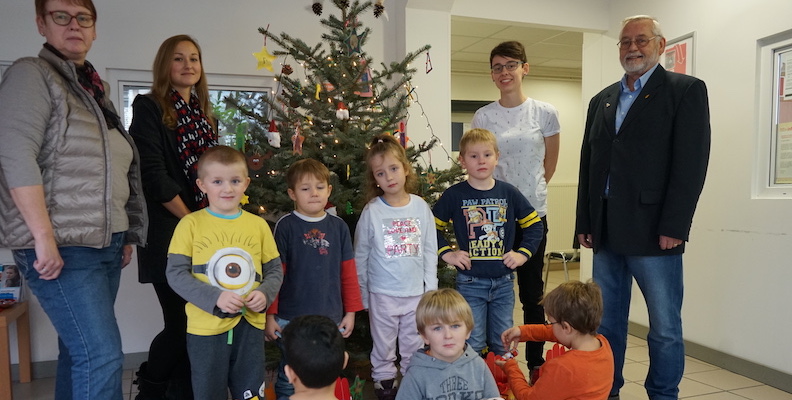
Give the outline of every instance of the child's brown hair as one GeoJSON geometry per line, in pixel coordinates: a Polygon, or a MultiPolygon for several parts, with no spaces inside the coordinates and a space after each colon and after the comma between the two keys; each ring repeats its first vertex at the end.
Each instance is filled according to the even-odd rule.
{"type": "Polygon", "coordinates": [[[565,322],[582,334],[595,334],[600,324],[603,312],[603,302],[600,287],[594,282],[590,280],[585,283],[578,281],[571,281],[563,283],[553,290],[545,295],[541,303],[544,307],[547,315],[553,317],[558,322],[565,322]]]}
{"type": "Polygon", "coordinates": [[[312,175],[318,180],[330,184],[330,171],[326,166],[316,159],[306,158],[307,159],[302,159],[292,164],[287,171],[286,176],[286,180],[288,188],[294,190],[301,179],[307,175],[312,175]]]}
{"type": "Polygon", "coordinates": [[[399,161],[400,161],[405,171],[406,177],[404,190],[408,193],[416,193],[418,186],[418,180],[417,175],[413,167],[410,163],[405,150],[393,136],[388,134],[382,134],[374,137],[365,155],[366,166],[365,187],[364,204],[374,198],[384,194],[383,190],[378,186],[371,168],[371,162],[375,157],[390,154],[399,161]]]}
{"type": "Polygon", "coordinates": [[[240,164],[247,171],[246,156],[237,149],[227,146],[220,145],[209,148],[205,151],[198,160],[197,173],[199,179],[203,178],[205,173],[204,169],[207,164],[215,162],[225,165],[240,164]]]}

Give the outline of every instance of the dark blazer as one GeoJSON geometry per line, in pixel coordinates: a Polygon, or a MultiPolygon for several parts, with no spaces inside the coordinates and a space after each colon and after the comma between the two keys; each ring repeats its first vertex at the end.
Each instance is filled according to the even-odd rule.
{"type": "Polygon", "coordinates": [[[611,85],[592,98],[589,105],[581,154],[577,209],[576,234],[591,234],[595,253],[606,237],[609,250],[625,255],[655,256],[684,253],[684,245],[670,250],[661,250],[658,243],[660,234],[687,242],[695,208],[705,180],[710,148],[710,129],[707,90],[704,82],[694,77],[665,71],[662,66],[658,66],[643,88],[627,114],[617,135],[615,131],[616,110],[619,100],[620,82],[611,85]],[[603,200],[608,175],[610,180],[607,202],[603,200]]]}
{"type": "Polygon", "coordinates": [[[179,219],[167,210],[162,204],[173,199],[176,195],[180,196],[190,210],[196,211],[193,189],[185,174],[178,153],[175,131],[167,128],[162,121],[162,113],[158,103],[151,94],[137,96],[133,103],[133,116],[129,131],[140,151],[143,188],[147,204],[149,217],[148,240],[145,247],[138,247],[139,282],[144,283],[167,283],[165,275],[168,246],[179,219]]]}

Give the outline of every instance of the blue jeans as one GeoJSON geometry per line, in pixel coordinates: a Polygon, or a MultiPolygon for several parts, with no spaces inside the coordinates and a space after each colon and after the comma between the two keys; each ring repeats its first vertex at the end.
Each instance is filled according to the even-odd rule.
{"type": "Polygon", "coordinates": [[[648,343],[650,359],[650,366],[644,385],[651,400],[678,399],[678,386],[683,374],[685,357],[682,334],[681,311],[683,296],[683,278],[682,255],[656,256],[626,256],[614,253],[604,246],[594,255],[593,268],[593,280],[601,286],[604,304],[604,313],[599,331],[608,339],[613,350],[615,365],[615,376],[611,394],[617,394],[624,383],[623,371],[627,335],[629,311],[633,277],[640,288],[648,307],[649,323],[648,343]]]}
{"type": "Polygon", "coordinates": [[[466,299],[472,310],[474,322],[474,326],[468,341],[473,350],[479,353],[486,347],[495,354],[502,355],[506,351],[500,339],[502,333],[512,327],[515,297],[514,292],[514,273],[497,278],[480,278],[458,273],[456,279],[457,290],[466,299]]]}
{"type": "Polygon", "coordinates": [[[56,280],[40,280],[38,272],[32,267],[37,255],[33,249],[17,250],[13,251],[14,259],[58,334],[59,351],[55,392],[55,400],[79,399],[104,400],[122,400],[122,370],[123,358],[121,338],[114,311],[114,304],[120,281],[122,253],[125,233],[115,233],[109,246],[101,249],[73,246],[58,248],[65,265],[56,280]]]}
{"type": "MultiPolygon", "coordinates": [[[[278,373],[274,387],[277,398],[288,397],[294,394],[294,386],[289,382],[287,377],[286,377],[284,368],[286,364],[285,348],[284,345],[283,338],[279,337],[275,342],[281,352],[281,357],[278,369],[278,373]]],[[[289,321],[276,316],[276,321],[280,327],[282,332],[285,327],[289,322],[289,321]]]]}

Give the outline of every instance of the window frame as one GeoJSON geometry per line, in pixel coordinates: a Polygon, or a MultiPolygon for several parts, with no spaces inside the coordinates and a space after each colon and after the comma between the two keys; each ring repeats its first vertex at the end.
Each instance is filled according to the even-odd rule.
{"type": "MultiPolygon", "coordinates": [[[[757,148],[752,199],[792,199],[792,183],[778,183],[776,178],[778,157],[778,138],[779,122],[780,64],[781,54],[788,53],[788,60],[792,61],[792,29],[761,39],[757,41],[757,57],[756,90],[757,104],[756,108],[757,148]]],[[[784,79],[792,79],[791,76],[784,79]]]]}
{"type": "MultiPolygon", "coordinates": [[[[275,88],[270,82],[274,82],[275,77],[269,76],[262,76],[206,73],[210,91],[243,91],[264,92],[273,97],[275,88]]],[[[125,115],[125,87],[130,86],[138,86],[151,88],[152,82],[152,72],[148,70],[139,70],[107,68],[107,80],[112,90],[111,96],[120,114],[122,121],[124,121],[125,115]]],[[[130,106],[133,99],[129,99],[130,106]]]]}

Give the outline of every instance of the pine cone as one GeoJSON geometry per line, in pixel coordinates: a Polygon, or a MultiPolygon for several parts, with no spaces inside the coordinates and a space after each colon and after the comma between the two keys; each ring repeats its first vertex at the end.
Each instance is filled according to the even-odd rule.
{"type": "Polygon", "coordinates": [[[318,16],[321,16],[323,8],[322,4],[319,2],[314,2],[312,5],[312,9],[314,13],[318,16]]]}
{"type": "Polygon", "coordinates": [[[281,72],[285,75],[289,75],[293,73],[293,68],[288,64],[283,64],[281,72]]]}
{"type": "Polygon", "coordinates": [[[376,4],[374,7],[374,15],[377,19],[378,18],[383,14],[384,10],[384,5],[380,4],[376,4]]]}

